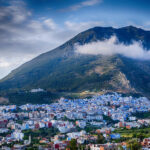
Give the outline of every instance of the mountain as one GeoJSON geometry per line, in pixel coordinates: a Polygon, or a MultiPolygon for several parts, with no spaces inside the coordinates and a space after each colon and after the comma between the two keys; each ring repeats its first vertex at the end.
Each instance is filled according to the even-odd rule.
{"type": "Polygon", "coordinates": [[[74,45],[77,43],[81,45],[96,41],[102,41],[105,39],[109,39],[113,34],[117,37],[120,43],[124,43],[125,45],[129,45],[134,41],[141,42],[145,49],[150,49],[150,31],[146,31],[142,29],[131,26],[120,28],[118,29],[110,27],[95,27],[81,33],[77,35],[73,38],[62,45],[48,52],[42,54],[14,70],[7,76],[0,81],[0,90],[1,95],[8,92],[28,91],[34,88],[41,88],[47,91],[52,92],[81,92],[89,90],[90,91],[99,91],[103,90],[110,91],[118,91],[126,93],[139,93],[145,96],[150,97],[150,61],[146,60],[132,59],[118,54],[110,56],[98,55],[91,55],[77,54],[74,50],[74,45]]]}

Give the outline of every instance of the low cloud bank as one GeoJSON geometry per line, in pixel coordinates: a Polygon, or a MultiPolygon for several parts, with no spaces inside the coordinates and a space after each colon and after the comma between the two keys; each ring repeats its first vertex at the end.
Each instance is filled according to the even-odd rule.
{"type": "Polygon", "coordinates": [[[123,43],[119,43],[117,37],[115,36],[113,36],[109,39],[107,39],[103,41],[92,42],[84,45],[81,45],[75,44],[75,51],[78,53],[82,54],[97,55],[101,54],[102,55],[109,55],[120,54],[127,57],[136,59],[149,60],[150,60],[150,51],[145,50],[140,42],[133,42],[132,44],[128,45],[124,45],[123,43]]]}

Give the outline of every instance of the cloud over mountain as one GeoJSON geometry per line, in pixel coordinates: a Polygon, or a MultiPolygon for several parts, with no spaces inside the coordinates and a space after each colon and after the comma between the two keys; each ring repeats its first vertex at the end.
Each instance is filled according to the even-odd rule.
{"type": "Polygon", "coordinates": [[[119,42],[116,36],[112,36],[110,39],[106,39],[103,41],[92,42],[84,45],[75,44],[75,50],[77,53],[93,55],[100,55],[98,54],[105,55],[109,55],[120,54],[127,57],[137,59],[150,60],[150,51],[145,50],[140,42],[133,41],[132,44],[128,45],[126,45],[123,43],[119,43],[119,42]]]}

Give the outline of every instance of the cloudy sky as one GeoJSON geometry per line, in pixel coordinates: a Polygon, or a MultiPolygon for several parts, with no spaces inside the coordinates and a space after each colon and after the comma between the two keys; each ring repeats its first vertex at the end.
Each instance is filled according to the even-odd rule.
{"type": "Polygon", "coordinates": [[[68,40],[78,33],[91,27],[98,26],[105,26],[122,27],[128,25],[132,25],[143,28],[150,31],[150,20],[149,16],[150,12],[150,0],[0,0],[0,79],[6,75],[11,71],[23,63],[42,53],[50,50],[58,46],[64,42],[68,40]]]}

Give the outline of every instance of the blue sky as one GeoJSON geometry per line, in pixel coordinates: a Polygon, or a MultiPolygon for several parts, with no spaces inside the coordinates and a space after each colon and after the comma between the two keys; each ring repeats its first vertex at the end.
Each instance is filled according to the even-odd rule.
{"type": "Polygon", "coordinates": [[[133,25],[148,30],[150,29],[150,0],[6,0],[0,0],[0,54],[0,79],[9,73],[9,72],[25,62],[44,52],[48,51],[58,46],[71,38],[80,32],[92,27],[97,26],[112,26],[117,28],[129,25],[133,25]]]}
{"type": "Polygon", "coordinates": [[[150,6],[150,1],[148,0],[25,0],[25,1],[27,5],[28,9],[32,10],[33,14],[34,17],[38,19],[40,17],[50,17],[56,21],[58,23],[62,23],[66,21],[67,20],[72,19],[72,21],[80,22],[81,21],[101,21],[106,23],[111,26],[113,22],[114,25],[121,26],[128,23],[133,22],[133,24],[142,25],[140,26],[145,25],[144,22],[149,22],[150,6]],[[88,4],[89,1],[89,6],[88,4]]]}

